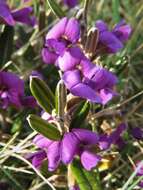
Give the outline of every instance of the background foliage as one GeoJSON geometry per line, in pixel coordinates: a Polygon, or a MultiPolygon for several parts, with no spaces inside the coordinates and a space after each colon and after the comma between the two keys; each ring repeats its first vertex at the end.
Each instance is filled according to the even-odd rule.
{"type": "MultiPolygon", "coordinates": [[[[132,35],[125,48],[120,53],[103,58],[104,66],[117,73],[119,80],[117,88],[120,95],[117,100],[111,102],[109,105],[98,112],[98,108],[92,108],[96,111],[95,115],[95,119],[91,121],[93,125],[101,126],[102,125],[111,127],[121,121],[126,121],[128,124],[128,130],[135,126],[139,127],[143,127],[143,83],[142,85],[143,77],[143,26],[143,0],[121,0],[117,1],[113,0],[101,0],[97,1],[92,1],[92,5],[90,7],[88,17],[88,22],[90,26],[94,24],[97,19],[102,19],[108,23],[111,27],[123,17],[128,23],[130,23],[133,29],[132,35]]],[[[60,168],[63,172],[59,178],[58,173],[48,173],[47,171],[46,162],[43,166],[41,175],[38,170],[34,169],[30,162],[25,159],[24,155],[35,149],[31,142],[32,137],[36,134],[30,129],[27,123],[26,118],[29,113],[38,113],[39,110],[25,109],[15,113],[15,110],[9,109],[6,114],[6,126],[4,121],[0,119],[0,190],[46,190],[51,189],[47,183],[52,182],[59,190],[66,189],[66,183],[65,168],[60,168]]],[[[29,76],[33,70],[38,70],[43,76],[44,80],[49,85],[53,92],[54,91],[59,78],[58,73],[54,66],[42,64],[41,55],[41,49],[43,45],[44,37],[46,33],[53,23],[57,18],[51,11],[47,2],[43,1],[34,0],[29,4],[32,4],[34,8],[34,12],[38,20],[38,26],[34,28],[17,24],[14,28],[1,26],[0,27],[1,34],[0,39],[0,66],[1,70],[11,71],[19,75],[26,82],[25,91],[28,96],[30,94],[29,85],[29,76]]],[[[127,144],[126,148],[119,153],[114,151],[108,160],[108,161],[99,167],[100,174],[103,186],[108,190],[115,190],[124,189],[123,187],[127,182],[133,172],[133,166],[135,161],[143,159],[143,143],[133,140],[129,133],[125,133],[125,137],[129,143],[127,144]]],[[[66,14],[74,16],[78,9],[68,10],[64,6],[63,8],[66,14]]],[[[134,186],[138,178],[134,177],[127,189],[129,190],[134,189],[134,186]]],[[[14,6],[22,6],[21,1],[12,1],[9,2],[16,5],[14,6]]],[[[83,4],[83,1],[81,1],[80,8],[83,4]]]]}

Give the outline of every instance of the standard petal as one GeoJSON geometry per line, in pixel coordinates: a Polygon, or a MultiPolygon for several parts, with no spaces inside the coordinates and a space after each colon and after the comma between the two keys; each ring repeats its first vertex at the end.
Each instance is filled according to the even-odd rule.
{"type": "Polygon", "coordinates": [[[79,22],[74,18],[70,18],[72,19],[69,19],[68,23],[67,23],[64,35],[65,37],[66,35],[67,39],[73,43],[77,42],[80,36],[80,27],[79,22]]]}
{"type": "Polygon", "coordinates": [[[84,168],[89,171],[97,165],[101,159],[101,157],[100,156],[90,152],[86,150],[81,154],[81,162],[84,168]]]}
{"type": "Polygon", "coordinates": [[[100,33],[101,32],[108,31],[108,27],[106,23],[105,22],[101,20],[97,20],[95,25],[98,29],[100,33]]]}
{"type": "Polygon", "coordinates": [[[69,89],[72,94],[76,96],[78,96],[84,99],[86,99],[92,102],[97,103],[101,103],[102,101],[102,100],[99,95],[96,91],[86,84],[82,83],[78,83],[78,84],[69,89]]]}
{"type": "Polygon", "coordinates": [[[119,51],[119,50],[123,48],[123,45],[121,41],[113,34],[111,33],[113,32],[104,31],[106,32],[101,32],[99,36],[99,43],[101,43],[101,47],[100,47],[103,52],[110,53],[115,53],[119,51]]]}
{"type": "Polygon", "coordinates": [[[126,24],[126,23],[123,19],[121,22],[116,25],[112,32],[113,32],[113,33],[119,40],[123,42],[127,41],[131,34],[131,32],[132,30],[130,25],[126,24]]]}
{"type": "Polygon", "coordinates": [[[62,151],[61,158],[63,162],[63,163],[68,164],[72,161],[75,155],[78,151],[80,142],[77,137],[76,137],[74,133],[70,132],[68,133],[66,133],[63,138],[62,143],[62,151]]]}
{"type": "Polygon", "coordinates": [[[50,139],[43,137],[45,136],[39,135],[38,135],[33,139],[33,143],[39,147],[39,148],[44,149],[48,149],[48,147],[55,141],[49,140],[50,139]]]}
{"type": "Polygon", "coordinates": [[[48,33],[46,36],[46,40],[49,39],[57,39],[63,36],[65,31],[66,26],[68,21],[68,18],[65,17],[63,18],[55,25],[53,27],[48,33]]]}
{"type": "Polygon", "coordinates": [[[76,85],[80,83],[81,83],[81,75],[79,70],[71,70],[73,71],[68,71],[64,73],[62,79],[64,82],[66,86],[69,90],[76,85]]]}
{"type": "Polygon", "coordinates": [[[56,141],[52,143],[48,148],[47,154],[48,162],[48,170],[50,171],[54,171],[58,166],[60,162],[61,158],[61,144],[60,140],[59,142],[56,142],[56,141]]]}
{"type": "Polygon", "coordinates": [[[31,15],[32,11],[33,11],[32,7],[25,7],[25,8],[18,10],[12,12],[12,15],[15,21],[23,23],[28,25],[33,26],[36,24],[36,18],[32,16],[31,15]]]}
{"type": "Polygon", "coordinates": [[[15,24],[15,22],[11,14],[11,12],[8,6],[5,1],[1,1],[0,4],[0,22],[7,24],[11,26],[14,26],[15,24]]]}
{"type": "Polygon", "coordinates": [[[79,140],[79,141],[85,145],[93,145],[97,144],[97,143],[99,139],[99,137],[96,133],[89,130],[83,129],[73,129],[72,131],[76,136],[79,140]]]}

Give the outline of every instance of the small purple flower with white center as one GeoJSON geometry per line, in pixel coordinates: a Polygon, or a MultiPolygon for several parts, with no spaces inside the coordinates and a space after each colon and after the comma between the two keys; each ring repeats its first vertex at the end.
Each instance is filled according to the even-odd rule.
{"type": "Polygon", "coordinates": [[[78,0],[64,0],[64,2],[68,7],[73,8],[78,4],[78,0]]]}
{"type": "Polygon", "coordinates": [[[60,55],[62,56],[65,51],[79,40],[80,34],[80,27],[78,22],[75,18],[71,18],[69,19],[66,17],[64,17],[50,30],[46,36],[44,48],[42,50],[42,57],[44,62],[48,64],[55,64],[55,63],[60,55]]]}
{"type": "Polygon", "coordinates": [[[130,36],[131,32],[131,26],[126,24],[125,21],[122,21],[115,26],[112,31],[109,31],[108,27],[104,21],[100,20],[98,20],[95,25],[98,28],[99,32],[99,38],[96,52],[95,53],[99,55],[99,54],[104,53],[108,53],[110,54],[115,53],[122,49],[123,47],[123,43],[127,41],[130,36]]]}
{"type": "MultiPolygon", "coordinates": [[[[33,141],[40,149],[44,150],[47,156],[48,162],[48,167],[49,171],[53,171],[57,168],[61,161],[65,164],[67,164],[71,163],[75,156],[78,155],[80,156],[82,165],[86,170],[90,170],[98,164],[98,163],[101,159],[101,157],[95,153],[92,152],[91,149],[93,146],[97,145],[98,139],[98,135],[95,133],[88,130],[82,129],[74,129],[70,132],[68,132],[64,134],[63,138],[59,141],[54,141],[46,138],[41,135],[37,135],[34,139],[33,141]]],[[[36,154],[33,158],[32,162],[36,168],[37,164],[38,166],[40,165],[35,162],[35,160],[39,160],[37,161],[39,164],[39,161],[42,156],[45,158],[43,154],[43,152],[41,156],[41,154],[36,154]]]]}
{"type": "Polygon", "coordinates": [[[31,16],[32,11],[33,11],[32,7],[25,7],[21,9],[17,10],[10,10],[9,6],[8,5],[5,0],[1,0],[0,3],[0,23],[2,23],[10,26],[14,26],[16,22],[18,22],[23,23],[28,25],[33,26],[36,24],[36,20],[34,16],[31,16]]]}
{"type": "Polygon", "coordinates": [[[0,107],[4,109],[5,109],[9,106],[16,106],[14,107],[19,108],[23,106],[34,107],[36,106],[36,102],[34,98],[31,96],[24,97],[24,82],[19,77],[14,74],[10,72],[2,72],[1,70],[0,75],[0,107]]]}

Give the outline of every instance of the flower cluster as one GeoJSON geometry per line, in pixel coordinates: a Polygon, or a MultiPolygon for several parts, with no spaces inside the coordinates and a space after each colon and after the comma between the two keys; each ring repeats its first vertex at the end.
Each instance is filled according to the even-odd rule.
{"type": "MultiPolygon", "coordinates": [[[[30,154],[30,159],[32,159],[32,163],[35,167],[39,168],[41,165],[43,160],[47,159],[48,161],[48,169],[49,171],[53,171],[57,168],[60,163],[61,162],[65,164],[70,164],[77,155],[80,159],[83,166],[86,170],[90,170],[96,166],[100,161],[102,159],[101,155],[97,153],[100,148],[100,151],[109,149],[111,145],[118,145],[120,149],[120,147],[124,144],[124,142],[121,136],[124,131],[125,131],[126,127],[126,125],[122,123],[117,127],[115,131],[114,131],[109,135],[104,134],[102,135],[98,135],[98,134],[87,129],[82,129],[74,128],[68,132],[65,132],[62,138],[58,141],[54,141],[47,138],[41,135],[37,135],[34,139],[33,142],[37,147],[41,149],[41,150],[31,155],[30,154]]],[[[42,118],[48,121],[56,120],[52,116],[45,112],[43,113],[42,114],[42,118]]]]}
{"type": "MultiPolygon", "coordinates": [[[[97,64],[93,64],[89,58],[85,55],[84,48],[80,42],[80,25],[78,21],[74,18],[69,19],[65,17],[58,22],[48,33],[46,36],[44,47],[42,51],[42,57],[44,62],[48,64],[54,64],[64,73],[62,78],[67,88],[72,94],[96,103],[105,104],[112,99],[113,95],[114,96],[118,94],[114,91],[114,87],[117,82],[117,77],[111,72],[97,64]]],[[[106,25],[103,21],[97,21],[95,24],[99,32],[99,38],[98,38],[96,51],[94,55],[99,55],[105,53],[115,53],[120,50],[123,46],[123,42],[125,42],[129,37],[131,32],[131,28],[128,24],[127,26],[124,21],[120,22],[110,33],[106,25]]]]}
{"type": "Polygon", "coordinates": [[[13,106],[17,108],[19,108],[23,106],[30,107],[35,107],[36,103],[35,99],[31,96],[24,97],[24,82],[19,77],[14,74],[10,72],[6,72],[2,71],[0,73],[0,108],[5,109],[9,106],[13,106]]]}
{"type": "Polygon", "coordinates": [[[1,0],[0,3],[0,23],[2,23],[10,26],[14,26],[16,22],[18,22],[23,23],[28,25],[33,26],[36,24],[36,20],[34,16],[31,16],[32,11],[33,11],[32,7],[25,7],[18,10],[11,10],[5,0],[1,0]]]}

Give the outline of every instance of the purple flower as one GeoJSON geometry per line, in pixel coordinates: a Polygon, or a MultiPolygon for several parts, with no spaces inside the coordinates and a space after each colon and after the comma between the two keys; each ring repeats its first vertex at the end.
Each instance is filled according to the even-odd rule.
{"type": "MultiPolygon", "coordinates": [[[[88,130],[82,129],[74,129],[70,132],[68,132],[64,134],[63,138],[59,141],[53,141],[46,138],[41,135],[37,135],[34,139],[33,142],[41,149],[45,151],[47,156],[48,162],[48,167],[49,171],[53,171],[57,168],[61,161],[65,164],[67,164],[71,163],[75,156],[75,155],[79,155],[81,159],[81,162],[85,169],[90,170],[97,165],[97,163],[101,160],[100,156],[97,155],[91,151],[91,148],[97,144],[98,140],[98,135],[95,133],[88,130]]],[[[39,153],[32,158],[39,161],[40,157],[41,159],[41,153],[39,159],[39,153]]],[[[40,165],[35,162],[34,163],[35,166],[40,165]]]]}
{"type": "MultiPolygon", "coordinates": [[[[138,161],[136,164],[136,168],[135,166],[134,170],[137,170],[137,176],[143,176],[143,159],[142,161],[138,161]],[[139,166],[139,170],[138,168],[139,166]],[[141,166],[141,167],[140,168],[140,166],[141,166]]],[[[137,184],[141,187],[143,187],[143,180],[142,180],[137,184]]]]}
{"type": "Polygon", "coordinates": [[[26,7],[19,10],[10,10],[9,6],[7,5],[5,0],[1,0],[0,3],[0,23],[2,23],[12,26],[14,26],[16,22],[20,22],[28,25],[34,26],[36,22],[35,17],[31,16],[32,10],[32,8],[30,7],[26,7]]]}
{"type": "Polygon", "coordinates": [[[64,0],[64,3],[71,8],[75,7],[78,3],[78,0],[64,0]]]}
{"type": "Polygon", "coordinates": [[[96,23],[96,27],[98,28],[99,32],[99,39],[97,47],[97,54],[104,53],[115,53],[119,51],[119,50],[123,48],[123,42],[127,41],[131,33],[131,27],[124,22],[126,21],[122,21],[114,27],[112,31],[109,31],[108,27],[104,21],[100,20],[99,19],[96,23]]]}
{"type": "Polygon", "coordinates": [[[109,135],[104,134],[100,135],[99,142],[99,146],[101,150],[105,150],[109,148],[111,148],[109,147],[113,144],[117,145],[120,149],[123,148],[124,144],[125,146],[125,143],[121,137],[122,133],[125,131],[127,126],[125,125],[127,124],[122,123],[109,135]]]}
{"type": "Polygon", "coordinates": [[[71,187],[70,186],[69,190],[80,190],[80,188],[76,185],[71,187]]]}
{"type": "Polygon", "coordinates": [[[55,62],[60,55],[63,55],[64,51],[72,45],[76,43],[79,39],[80,35],[80,27],[78,22],[75,18],[71,18],[69,19],[66,17],[64,17],[50,30],[46,36],[45,44],[43,49],[42,50],[42,57],[44,62],[48,64],[55,63],[55,62]]]}
{"type": "Polygon", "coordinates": [[[63,74],[63,78],[62,78],[66,86],[70,91],[73,95],[78,96],[82,98],[84,98],[92,102],[100,103],[105,104],[110,100],[113,99],[111,98],[117,94],[113,91],[113,88],[117,82],[117,80],[116,76],[107,70],[99,66],[92,64],[89,60],[85,59],[81,61],[79,65],[75,65],[82,68],[80,69],[76,69],[69,71],[68,71],[63,74]]]}
{"type": "Polygon", "coordinates": [[[132,136],[138,140],[142,140],[143,138],[143,129],[142,129],[139,127],[134,127],[131,131],[132,136]]]}
{"type": "Polygon", "coordinates": [[[16,107],[19,108],[23,106],[27,106],[34,107],[36,105],[36,101],[35,100],[32,96],[24,97],[24,82],[19,77],[12,73],[8,72],[0,72],[0,107],[4,109],[11,105],[16,107]]]}

